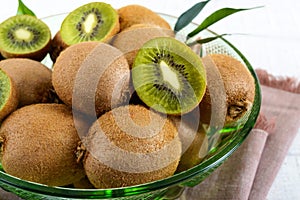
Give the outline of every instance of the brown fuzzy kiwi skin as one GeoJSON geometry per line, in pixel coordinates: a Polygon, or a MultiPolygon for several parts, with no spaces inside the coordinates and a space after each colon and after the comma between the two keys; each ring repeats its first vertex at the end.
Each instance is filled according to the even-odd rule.
{"type": "Polygon", "coordinates": [[[74,188],[83,189],[95,189],[95,187],[90,183],[89,179],[85,176],[85,177],[74,183],[73,182],[73,186],[74,188]]]}
{"type": "Polygon", "coordinates": [[[60,31],[58,31],[55,35],[53,39],[52,39],[50,51],[49,50],[50,57],[53,62],[54,64],[56,60],[60,53],[61,52],[69,46],[65,43],[63,41],[61,37],[60,31]]]}
{"type": "MultiPolygon", "coordinates": [[[[239,120],[250,109],[253,103],[255,95],[255,86],[254,79],[248,69],[239,61],[231,56],[223,54],[212,54],[204,57],[203,62],[207,59],[211,59],[219,71],[221,77],[223,82],[226,95],[226,107],[227,107],[225,119],[225,126],[233,124],[239,120]]],[[[212,109],[210,93],[207,89],[206,92],[200,104],[200,118],[202,122],[207,124],[210,123],[212,109]]],[[[206,84],[213,84],[211,81],[206,84]]],[[[209,76],[209,74],[206,75],[209,76]]]]}
{"type": "Polygon", "coordinates": [[[38,61],[42,61],[49,52],[51,47],[51,38],[46,45],[41,49],[37,51],[25,54],[13,54],[8,52],[3,49],[1,49],[1,53],[3,57],[7,59],[10,58],[26,58],[38,61]]]}
{"type": "Polygon", "coordinates": [[[204,129],[200,124],[199,128],[196,133],[194,139],[188,148],[183,154],[181,157],[177,170],[177,172],[181,172],[189,169],[199,164],[205,157],[208,153],[208,138],[204,129]]]}
{"type": "Polygon", "coordinates": [[[138,51],[146,42],[154,38],[159,37],[175,37],[174,33],[171,29],[162,28],[152,24],[134,24],[113,37],[110,43],[112,45],[120,50],[124,53],[130,67],[131,67],[138,51]]]}
{"type": "Polygon", "coordinates": [[[156,25],[162,28],[168,29],[172,29],[171,28],[167,21],[151,10],[145,7],[138,5],[128,5],[118,9],[118,10],[120,25],[120,27],[121,31],[135,24],[151,24],[156,25]]]}
{"type": "Polygon", "coordinates": [[[17,92],[19,96],[19,103],[18,107],[21,107],[27,105],[38,103],[43,103],[50,102],[50,91],[52,88],[52,71],[40,62],[25,58],[13,58],[9,59],[6,59],[0,62],[0,68],[8,74],[12,79],[16,85],[17,89],[17,92]]]}
{"type": "Polygon", "coordinates": [[[72,114],[71,110],[66,106],[62,104],[36,104],[23,107],[12,113],[3,123],[0,130],[0,134],[2,142],[1,161],[4,171],[7,173],[22,179],[53,186],[62,186],[71,184],[79,180],[84,177],[84,170],[82,165],[76,161],[75,150],[80,139],[74,126],[72,114]]]}
{"type": "MultiPolygon", "coordinates": [[[[134,123],[143,127],[146,126],[155,118],[159,120],[163,120],[159,114],[149,117],[151,111],[140,105],[130,105],[113,109],[113,110],[102,115],[93,125],[90,129],[86,142],[89,146],[83,160],[85,171],[88,178],[93,185],[97,188],[110,188],[121,187],[140,184],[166,178],[173,175],[178,165],[181,152],[181,143],[178,136],[177,130],[172,122],[168,118],[158,133],[151,137],[139,138],[123,131],[114,119],[113,112],[118,115],[123,119],[132,119],[134,123]],[[167,153],[168,153],[177,158],[166,165],[152,171],[140,172],[130,172],[113,168],[95,158],[93,150],[101,148],[97,140],[99,140],[100,130],[99,125],[102,131],[112,144],[125,151],[128,152],[143,154],[152,153],[164,148],[172,142],[172,146],[167,153]],[[130,114],[124,113],[127,108],[130,114]]],[[[147,165],[147,163],[142,163],[134,158],[126,157],[126,164],[143,167],[142,165],[147,165]]],[[[119,162],[123,162],[116,158],[121,155],[115,155],[110,159],[114,159],[114,166],[120,166],[119,162]]],[[[149,163],[153,162],[152,161],[149,156],[149,163]]],[[[127,121],[122,123],[127,124],[127,121]]]]}
{"type": "MultiPolygon", "coordinates": [[[[17,90],[15,84],[11,78],[9,76],[10,82],[10,93],[5,105],[4,105],[0,111],[0,123],[4,118],[17,109],[18,103],[18,95],[17,90]]],[[[2,72],[2,73],[4,72],[0,69],[2,72]]]]}
{"type": "MultiPolygon", "coordinates": [[[[77,110],[89,115],[94,115],[92,108],[89,107],[87,102],[89,98],[80,98],[80,102],[75,105],[72,103],[73,99],[74,84],[78,76],[78,72],[81,68],[83,63],[88,64],[89,66],[89,73],[95,74],[103,69],[107,67],[101,77],[96,77],[100,79],[96,88],[92,88],[95,86],[88,85],[92,83],[87,80],[85,88],[76,88],[78,94],[85,91],[88,89],[96,89],[90,92],[94,94],[89,93],[88,96],[94,96],[95,104],[95,110],[97,116],[107,111],[111,110],[111,108],[115,107],[127,102],[130,94],[130,73],[129,66],[126,59],[119,50],[105,43],[99,42],[82,42],[71,46],[64,50],[59,56],[54,64],[52,76],[52,82],[55,90],[62,101],[69,106],[71,106],[77,110]],[[121,83],[121,90],[118,94],[118,98],[113,97],[114,88],[117,83],[121,83]],[[101,62],[94,57],[95,52],[100,55],[100,51],[108,56],[102,56],[103,62],[101,62]],[[110,63],[109,66],[102,66],[106,61],[110,63]]],[[[80,78],[80,80],[91,79],[90,74],[87,75],[80,78]]]]}

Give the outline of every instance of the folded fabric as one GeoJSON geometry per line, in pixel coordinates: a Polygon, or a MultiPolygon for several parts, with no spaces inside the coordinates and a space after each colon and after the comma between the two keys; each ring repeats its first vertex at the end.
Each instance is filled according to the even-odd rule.
{"type": "Polygon", "coordinates": [[[262,100],[261,113],[256,125],[240,148],[237,149],[230,158],[225,161],[220,167],[201,183],[193,188],[187,188],[180,199],[195,200],[207,199],[212,200],[233,200],[237,199],[242,200],[262,200],[266,199],[268,193],[285,157],[292,142],[299,130],[300,124],[300,85],[296,78],[291,78],[275,77],[262,70],[256,70],[257,74],[262,85],[262,100]]]}

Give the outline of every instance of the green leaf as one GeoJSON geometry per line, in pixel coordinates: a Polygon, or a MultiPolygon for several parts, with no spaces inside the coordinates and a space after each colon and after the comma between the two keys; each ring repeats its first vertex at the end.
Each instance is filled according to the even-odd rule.
{"type": "Polygon", "coordinates": [[[33,11],[30,10],[22,1],[23,0],[18,0],[18,4],[19,2],[18,6],[17,15],[27,15],[36,16],[33,11]]]}
{"type": "Polygon", "coordinates": [[[179,31],[189,24],[200,12],[210,0],[205,1],[201,2],[200,2],[196,4],[192,7],[179,16],[179,17],[175,25],[174,30],[174,31],[178,32],[179,31]]]}
{"type": "Polygon", "coordinates": [[[255,7],[253,8],[240,9],[228,8],[223,8],[219,10],[216,11],[209,16],[194,30],[190,33],[189,32],[188,37],[192,37],[194,36],[203,30],[207,28],[211,25],[228,16],[241,11],[249,10],[259,8],[261,7],[255,7]]]}
{"type": "Polygon", "coordinates": [[[223,35],[212,36],[214,37],[209,37],[197,40],[193,42],[187,44],[188,46],[192,46],[196,44],[204,44],[210,42],[219,38],[222,38],[223,36],[227,36],[232,34],[221,34],[223,35]]]}

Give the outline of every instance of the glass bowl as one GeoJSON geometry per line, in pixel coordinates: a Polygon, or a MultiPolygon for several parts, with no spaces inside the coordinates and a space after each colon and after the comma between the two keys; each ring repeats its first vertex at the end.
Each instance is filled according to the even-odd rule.
{"type": "MultiPolygon", "coordinates": [[[[215,53],[228,54],[240,60],[248,69],[254,78],[256,87],[254,104],[248,114],[239,124],[234,127],[226,127],[214,133],[219,135],[221,139],[212,147],[205,160],[198,165],[185,171],[176,174],[168,178],[149,183],[127,187],[108,189],[80,189],[60,187],[52,187],[19,179],[8,174],[0,169],[0,185],[3,189],[13,193],[25,199],[114,199],[126,199],[130,200],[141,199],[174,199],[180,196],[185,187],[192,187],[198,184],[202,181],[227,159],[243,142],[253,127],[257,119],[259,113],[261,102],[261,95],[260,86],[255,72],[250,64],[240,51],[229,42],[221,37],[216,40],[202,45],[202,53],[206,54],[215,53]]],[[[60,14],[41,19],[50,27],[53,36],[59,30],[61,22],[67,14],[60,14]]],[[[169,15],[159,14],[170,23],[171,27],[175,25],[177,18],[169,15]]],[[[196,27],[196,24],[191,23],[179,33],[185,35],[196,27]]],[[[203,38],[217,35],[209,30],[205,30],[198,36],[203,38]]],[[[53,66],[49,54],[42,62],[49,67],[53,66]]],[[[212,135],[211,139],[215,139],[212,135]]]]}

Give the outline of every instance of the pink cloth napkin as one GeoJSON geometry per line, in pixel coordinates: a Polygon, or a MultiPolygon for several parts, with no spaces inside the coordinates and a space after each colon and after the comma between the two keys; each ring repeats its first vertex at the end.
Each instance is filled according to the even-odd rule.
{"type": "Polygon", "coordinates": [[[295,79],[291,78],[275,77],[262,70],[257,70],[258,77],[262,85],[262,105],[260,115],[255,127],[251,132],[244,143],[233,154],[230,158],[223,163],[220,167],[201,183],[195,187],[186,189],[181,199],[194,200],[223,200],[233,200],[237,199],[242,200],[265,200],[275,178],[287,153],[289,148],[299,129],[300,125],[300,83],[295,79]]]}

